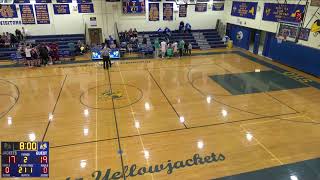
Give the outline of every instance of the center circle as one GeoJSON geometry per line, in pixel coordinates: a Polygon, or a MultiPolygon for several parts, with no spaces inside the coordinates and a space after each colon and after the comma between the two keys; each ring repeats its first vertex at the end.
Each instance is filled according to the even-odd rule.
{"type": "Polygon", "coordinates": [[[143,96],[143,91],[135,86],[127,84],[112,84],[110,87],[110,84],[105,84],[90,88],[86,91],[81,94],[80,97],[80,103],[89,108],[94,109],[108,110],[124,108],[132,105],[138,102],[143,96]]]}

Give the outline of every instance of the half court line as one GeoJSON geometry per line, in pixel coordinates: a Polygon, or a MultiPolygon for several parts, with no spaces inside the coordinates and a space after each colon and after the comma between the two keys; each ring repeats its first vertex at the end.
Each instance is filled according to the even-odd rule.
{"type": "MultiPolygon", "coordinates": [[[[112,98],[111,96],[112,106],[114,117],[116,128],[117,137],[119,152],[120,155],[121,165],[123,177],[124,180],[126,179],[125,173],[124,169],[123,156],[122,157],[123,152],[121,147],[120,136],[119,132],[117,119],[115,106],[113,97],[112,98]]],[[[109,69],[107,69],[109,82],[109,88],[111,95],[112,93],[112,87],[110,75],[109,69]]]]}

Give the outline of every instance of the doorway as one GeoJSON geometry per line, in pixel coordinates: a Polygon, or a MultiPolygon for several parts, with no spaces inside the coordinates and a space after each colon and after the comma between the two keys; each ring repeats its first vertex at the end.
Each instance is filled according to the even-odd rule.
{"type": "Polygon", "coordinates": [[[89,28],[88,30],[89,34],[90,44],[93,45],[97,44],[101,44],[102,40],[102,29],[100,28],[89,28]]]}

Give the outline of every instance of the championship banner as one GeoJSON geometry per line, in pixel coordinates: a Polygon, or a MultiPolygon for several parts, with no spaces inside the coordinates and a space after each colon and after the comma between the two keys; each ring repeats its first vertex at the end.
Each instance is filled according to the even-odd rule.
{"type": "Polygon", "coordinates": [[[232,5],[231,14],[233,16],[243,17],[244,18],[255,19],[257,8],[258,3],[256,2],[242,2],[234,1],[232,5]]]}
{"type": "Polygon", "coordinates": [[[122,3],[123,14],[145,14],[145,0],[123,0],[122,3]]]}
{"type": "Polygon", "coordinates": [[[52,0],[36,0],[36,3],[52,3],[52,0]]]}
{"type": "Polygon", "coordinates": [[[10,4],[12,5],[1,5],[0,8],[0,18],[17,18],[18,16],[16,8],[16,5],[14,4],[10,4]]]}
{"type": "Polygon", "coordinates": [[[265,3],[264,6],[264,8],[262,20],[269,21],[277,22],[282,21],[290,22],[294,22],[298,23],[302,21],[305,7],[304,5],[290,4],[285,4],[269,3],[265,3]]]}
{"type": "Polygon", "coordinates": [[[72,3],[72,0],[56,0],[58,4],[59,3],[72,3]]]}
{"type": "Polygon", "coordinates": [[[92,3],[92,0],[77,0],[77,3],[92,3]]]}
{"type": "Polygon", "coordinates": [[[66,14],[70,14],[70,11],[69,4],[53,4],[54,14],[57,15],[66,14]]]}
{"type": "Polygon", "coordinates": [[[78,4],[78,13],[94,13],[94,8],[93,4],[78,4]]]}
{"type": "Polygon", "coordinates": [[[30,3],[30,0],[14,0],[14,3],[30,3]]]}
{"type": "Polygon", "coordinates": [[[187,5],[185,4],[181,5],[179,5],[179,17],[187,17],[187,5]]]}
{"type": "Polygon", "coordinates": [[[35,24],[35,18],[34,14],[33,5],[29,4],[24,4],[26,5],[19,5],[20,11],[21,16],[22,24],[35,24]]]}
{"type": "Polygon", "coordinates": [[[224,9],[224,3],[213,3],[212,6],[212,11],[223,11],[224,9]]]}
{"type": "Polygon", "coordinates": [[[173,19],[173,3],[163,3],[163,20],[166,21],[172,21],[173,19]]]}
{"type": "Polygon", "coordinates": [[[149,3],[149,21],[159,21],[159,3],[149,3]]]}
{"type": "Polygon", "coordinates": [[[35,10],[36,14],[37,24],[50,24],[50,20],[48,10],[48,8],[47,4],[36,4],[35,6],[35,10]]]}
{"type": "Polygon", "coordinates": [[[195,6],[195,11],[198,12],[206,12],[207,10],[207,3],[197,3],[195,6]]]}

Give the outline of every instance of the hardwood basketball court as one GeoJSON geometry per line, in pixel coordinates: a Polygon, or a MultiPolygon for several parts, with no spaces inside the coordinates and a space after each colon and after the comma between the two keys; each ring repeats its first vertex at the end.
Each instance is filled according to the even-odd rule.
{"type": "Polygon", "coordinates": [[[320,133],[319,108],[320,102],[319,79],[314,78],[257,56],[235,50],[217,50],[189,57],[160,60],[145,59],[137,60],[117,61],[109,71],[103,70],[101,66],[94,62],[31,69],[27,68],[0,68],[0,141],[48,141],[50,145],[50,179],[141,179],[213,179],[318,158],[320,154],[320,133]]]}

